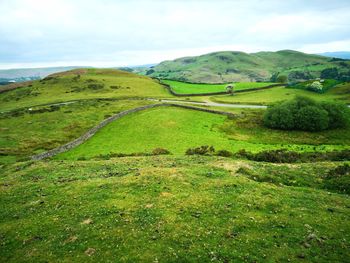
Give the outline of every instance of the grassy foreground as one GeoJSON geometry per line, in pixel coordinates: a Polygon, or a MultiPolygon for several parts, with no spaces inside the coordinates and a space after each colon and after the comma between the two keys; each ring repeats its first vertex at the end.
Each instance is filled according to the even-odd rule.
{"type": "Polygon", "coordinates": [[[335,167],[337,163],[325,163],[285,165],[275,165],[212,157],[120,157],[107,161],[91,161],[77,162],[65,161],[25,162],[1,167],[0,188],[1,209],[0,228],[1,262],[150,262],[344,262],[350,257],[350,202],[349,197],[334,190],[325,178],[329,170],[335,167]]]}
{"type": "MultiPolygon", "coordinates": [[[[162,80],[161,82],[165,83],[171,87],[173,91],[179,94],[196,94],[216,92],[222,92],[226,91],[226,86],[229,84],[196,84],[177,81],[171,80],[162,80]]],[[[239,83],[234,83],[234,90],[243,90],[253,88],[258,88],[265,87],[276,83],[266,82],[237,82],[239,83]]]]}

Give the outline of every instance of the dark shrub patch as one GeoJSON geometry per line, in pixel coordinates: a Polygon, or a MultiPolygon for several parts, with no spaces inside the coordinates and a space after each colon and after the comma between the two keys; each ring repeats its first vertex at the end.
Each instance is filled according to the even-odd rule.
{"type": "Polygon", "coordinates": [[[104,84],[92,83],[93,84],[88,84],[88,88],[93,90],[97,90],[102,89],[104,88],[104,84]]]}
{"type": "Polygon", "coordinates": [[[166,149],[162,148],[156,148],[152,151],[152,155],[166,155],[171,153],[166,149]]]}
{"type": "Polygon", "coordinates": [[[235,153],[235,157],[244,158],[255,161],[261,162],[284,163],[307,162],[332,161],[350,161],[350,150],[335,151],[325,152],[306,152],[300,153],[293,151],[288,151],[284,149],[263,151],[254,154],[243,149],[235,153]]]}
{"type": "Polygon", "coordinates": [[[328,123],[329,128],[333,129],[334,128],[339,128],[347,126],[349,119],[349,112],[348,107],[344,104],[333,102],[324,102],[320,105],[326,112],[327,110],[329,120],[328,123]]]}
{"type": "Polygon", "coordinates": [[[339,103],[330,102],[324,103],[318,103],[308,98],[302,97],[296,97],[294,100],[278,103],[268,108],[264,115],[264,125],[270,128],[286,130],[296,130],[313,131],[311,132],[326,130],[324,129],[340,128],[345,127],[349,121],[349,110],[347,106],[339,103]]]}
{"type": "Polygon", "coordinates": [[[281,150],[273,150],[263,151],[258,153],[254,155],[252,159],[256,161],[260,161],[276,163],[292,163],[296,162],[301,159],[300,158],[300,154],[296,152],[292,151],[288,151],[284,149],[279,149],[281,150]]]}
{"type": "Polygon", "coordinates": [[[199,146],[201,147],[194,148],[190,148],[186,151],[186,155],[207,155],[214,154],[215,150],[213,146],[199,146]]]}
{"type": "Polygon", "coordinates": [[[218,156],[227,157],[232,157],[233,155],[233,153],[229,151],[225,150],[220,150],[216,152],[217,157],[218,156]]]}
{"type": "Polygon", "coordinates": [[[329,119],[327,111],[324,110],[316,106],[307,106],[300,108],[296,116],[295,124],[295,128],[302,130],[309,131],[321,131],[327,129],[329,126],[329,119]]]}
{"type": "Polygon", "coordinates": [[[335,190],[349,194],[350,192],[350,166],[349,164],[345,164],[340,166],[339,166],[329,171],[327,175],[324,179],[324,187],[327,189],[331,190],[335,190]]]}
{"type": "Polygon", "coordinates": [[[339,166],[334,169],[329,171],[328,176],[329,177],[337,177],[341,176],[350,175],[350,166],[349,164],[345,164],[340,166],[339,166]]]}

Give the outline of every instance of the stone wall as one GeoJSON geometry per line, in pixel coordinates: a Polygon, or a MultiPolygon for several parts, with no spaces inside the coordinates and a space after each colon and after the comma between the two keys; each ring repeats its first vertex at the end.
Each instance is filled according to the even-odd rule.
{"type": "Polygon", "coordinates": [[[222,111],[218,111],[205,108],[201,108],[187,105],[182,105],[171,103],[163,103],[161,104],[156,104],[148,105],[128,110],[118,113],[104,120],[96,126],[94,127],[78,138],[70,142],[56,148],[40,154],[35,155],[30,158],[33,160],[39,160],[54,156],[58,154],[69,150],[81,144],[86,141],[94,135],[97,131],[105,126],[110,123],[126,115],[136,112],[152,108],[163,106],[170,106],[201,111],[228,116],[235,116],[234,114],[222,111]]]}

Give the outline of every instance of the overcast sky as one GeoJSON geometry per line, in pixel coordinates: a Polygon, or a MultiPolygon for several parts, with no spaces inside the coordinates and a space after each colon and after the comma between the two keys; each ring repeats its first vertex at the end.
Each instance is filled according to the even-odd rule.
{"type": "Polygon", "coordinates": [[[350,50],[350,0],[290,0],[286,1],[276,0],[248,0],[242,1],[224,0],[20,0],[0,0],[0,68],[31,67],[69,65],[112,66],[135,65],[154,63],[183,56],[204,54],[212,51],[235,50],[249,52],[291,49],[312,53],[350,50]]]}

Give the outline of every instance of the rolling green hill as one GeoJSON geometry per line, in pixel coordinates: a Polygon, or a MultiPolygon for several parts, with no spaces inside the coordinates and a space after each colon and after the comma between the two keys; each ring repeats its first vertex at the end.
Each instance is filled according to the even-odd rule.
{"type": "MultiPolygon", "coordinates": [[[[105,98],[103,99],[143,98],[152,97],[154,98],[168,96],[168,93],[160,83],[148,77],[138,75],[124,71],[112,69],[76,69],[74,70],[53,74],[39,81],[35,81],[28,83],[19,83],[14,86],[15,89],[0,94],[0,107],[1,110],[7,110],[22,107],[26,107],[36,105],[62,102],[75,100],[105,98]],[[19,85],[24,87],[16,88],[19,85]]],[[[3,89],[7,89],[11,85],[0,87],[0,93],[3,89]]]]}
{"type": "Polygon", "coordinates": [[[291,50],[284,50],[275,52],[261,52],[248,54],[243,52],[234,52],[228,51],[211,53],[195,57],[187,57],[181,58],[171,61],[165,61],[143,72],[143,74],[153,77],[199,83],[226,83],[234,81],[236,82],[273,81],[280,75],[284,75],[288,76],[289,81],[305,80],[318,77],[330,78],[337,78],[345,80],[350,79],[350,61],[316,55],[307,54],[291,50]],[[329,70],[336,68],[335,72],[329,70]],[[334,75],[331,77],[327,75],[332,74],[334,75]]]}

